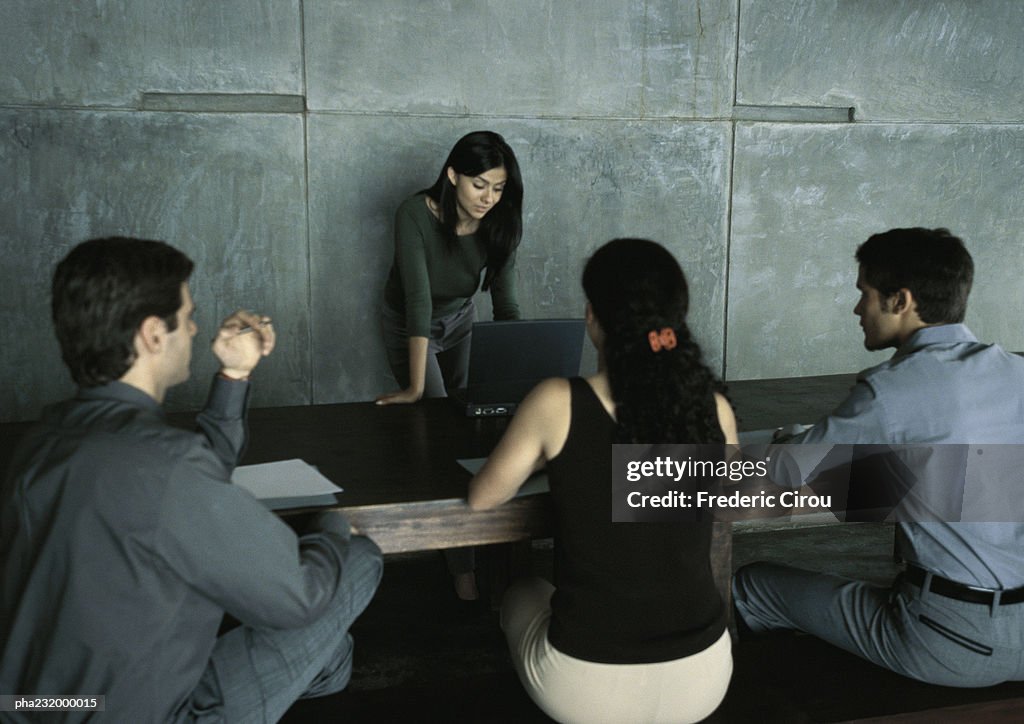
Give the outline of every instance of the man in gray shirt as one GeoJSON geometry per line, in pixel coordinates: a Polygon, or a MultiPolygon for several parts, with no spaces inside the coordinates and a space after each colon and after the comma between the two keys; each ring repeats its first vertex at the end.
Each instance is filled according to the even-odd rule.
{"type": "MultiPolygon", "coordinates": [[[[873,236],[858,248],[860,300],[855,308],[868,350],[896,348],[892,359],[860,373],[848,398],[832,413],[790,441],[800,446],[787,452],[779,445],[770,452],[776,482],[799,487],[813,466],[798,464],[808,445],[894,446],[886,466],[904,457],[914,461],[911,472],[920,489],[933,489],[930,501],[911,488],[912,516],[899,518],[901,553],[908,566],[889,588],[770,563],[758,563],[739,569],[733,583],[735,603],[741,622],[752,630],[795,629],[808,632],[889,669],[918,680],[950,686],[977,687],[1024,678],[1024,525],[1013,489],[1021,467],[1006,463],[1019,458],[1024,437],[1024,360],[993,345],[981,344],[962,323],[973,278],[973,261],[960,240],[945,229],[897,229],[873,236]],[[992,504],[977,506],[987,495],[1013,504],[1006,510],[992,504]],[[935,503],[921,516],[922,501],[935,503]],[[1000,464],[982,466],[989,459],[1000,464]]],[[[862,481],[851,482],[851,497],[862,481]]]]}
{"type": "MultiPolygon", "coordinates": [[[[53,280],[52,313],[64,360],[80,388],[76,397],[49,408],[20,444],[0,492],[0,693],[105,696],[106,714],[116,721],[276,721],[298,697],[332,694],[346,687],[352,667],[352,640],[347,631],[376,591],[382,568],[379,548],[369,539],[353,535],[341,513],[324,513],[302,538],[229,479],[245,447],[245,419],[250,373],[275,344],[271,320],[242,310],[224,320],[211,345],[221,365],[194,434],[167,425],[160,405],[168,388],[189,378],[192,338],[197,332],[188,282],[193,263],[181,252],[161,242],[109,237],[78,244],[58,266],[53,280]],[[225,613],[241,624],[218,636],[225,613]]],[[[69,721],[87,716],[79,712],[66,715],[69,721]]]]}

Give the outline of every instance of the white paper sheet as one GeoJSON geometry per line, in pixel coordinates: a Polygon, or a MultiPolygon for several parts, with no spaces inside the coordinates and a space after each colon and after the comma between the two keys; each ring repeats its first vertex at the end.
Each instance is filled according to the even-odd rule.
{"type": "Polygon", "coordinates": [[[277,510],[290,508],[332,505],[336,504],[335,494],[343,491],[312,466],[300,459],[236,467],[231,482],[247,489],[272,510],[277,510]]]}

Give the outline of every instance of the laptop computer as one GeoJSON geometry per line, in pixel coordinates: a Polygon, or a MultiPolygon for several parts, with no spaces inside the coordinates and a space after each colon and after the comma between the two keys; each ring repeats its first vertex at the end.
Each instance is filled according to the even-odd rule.
{"type": "Polygon", "coordinates": [[[450,391],[449,396],[468,417],[512,415],[519,403],[540,380],[550,377],[566,377],[578,375],[585,333],[584,319],[544,319],[473,323],[467,385],[465,389],[450,391]]]}

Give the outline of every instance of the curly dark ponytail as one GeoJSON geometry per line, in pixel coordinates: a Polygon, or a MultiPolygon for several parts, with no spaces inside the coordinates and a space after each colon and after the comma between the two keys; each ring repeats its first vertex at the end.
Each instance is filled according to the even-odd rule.
{"type": "Polygon", "coordinates": [[[626,238],[609,241],[590,258],[583,273],[583,288],[604,334],[603,353],[612,395],[616,405],[617,428],[616,443],[702,443],[723,441],[713,393],[725,388],[702,360],[702,353],[685,322],[688,309],[688,291],[685,276],[677,261],[663,246],[649,240],[626,238]]]}

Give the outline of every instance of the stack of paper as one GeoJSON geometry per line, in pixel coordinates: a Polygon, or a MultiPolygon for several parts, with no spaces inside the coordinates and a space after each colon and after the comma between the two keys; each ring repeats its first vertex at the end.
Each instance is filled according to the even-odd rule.
{"type": "Polygon", "coordinates": [[[236,467],[231,482],[248,490],[272,510],[308,507],[337,505],[336,493],[341,493],[342,489],[323,476],[317,469],[300,459],[236,467]]]}

